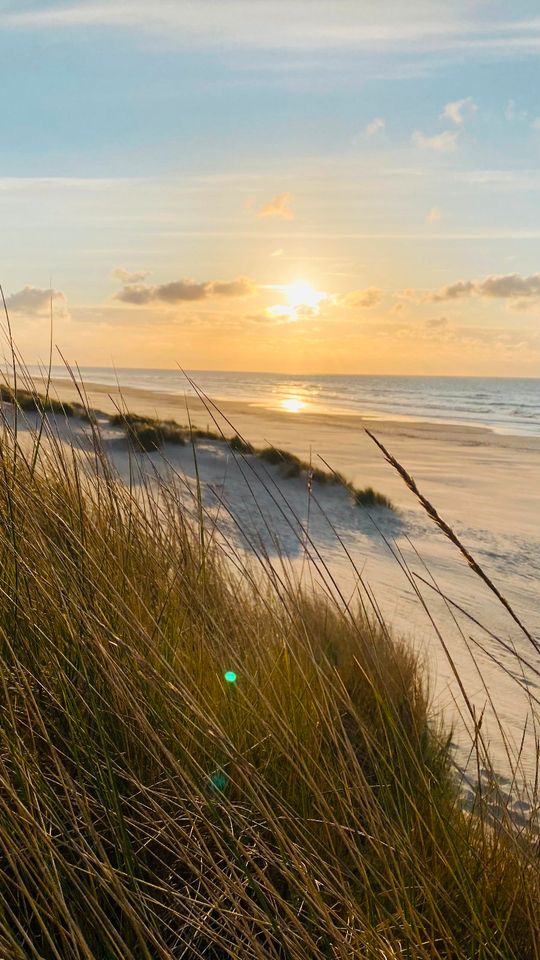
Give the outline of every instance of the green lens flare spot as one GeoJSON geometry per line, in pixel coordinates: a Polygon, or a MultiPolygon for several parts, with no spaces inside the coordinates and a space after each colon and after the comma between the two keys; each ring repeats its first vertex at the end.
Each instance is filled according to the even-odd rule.
{"type": "Polygon", "coordinates": [[[210,777],[210,785],[212,789],[218,792],[224,792],[227,787],[228,783],[228,778],[224,772],[220,770],[216,770],[210,777]]]}
{"type": "Polygon", "coordinates": [[[233,684],[236,682],[237,678],[237,674],[233,671],[229,671],[225,672],[224,677],[225,681],[229,684],[233,684]]]}

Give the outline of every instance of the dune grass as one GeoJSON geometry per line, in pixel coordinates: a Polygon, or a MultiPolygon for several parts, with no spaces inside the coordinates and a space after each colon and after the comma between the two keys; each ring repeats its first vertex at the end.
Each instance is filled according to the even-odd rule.
{"type": "Polygon", "coordinates": [[[15,389],[8,385],[4,384],[0,384],[0,401],[6,402],[12,404],[16,404],[19,409],[25,412],[36,413],[40,413],[45,412],[55,414],[61,414],[67,417],[72,417],[78,412],[83,413],[83,407],[68,403],[64,403],[48,395],[44,396],[33,390],[15,389]]]}
{"type": "Polygon", "coordinates": [[[209,428],[203,429],[194,425],[188,426],[182,426],[173,420],[164,420],[127,412],[114,414],[108,418],[112,426],[122,428],[130,440],[142,450],[156,449],[167,443],[183,445],[192,440],[223,440],[222,436],[209,428]]]}
{"type": "Polygon", "coordinates": [[[246,441],[237,434],[235,434],[229,441],[230,448],[236,453],[246,455],[251,455],[255,452],[254,449],[250,443],[246,441]]]}
{"type": "Polygon", "coordinates": [[[137,450],[149,452],[158,449],[166,443],[181,445],[198,440],[215,440],[226,443],[233,452],[242,456],[253,456],[266,464],[278,467],[280,475],[283,479],[303,478],[321,486],[339,486],[350,492],[354,504],[371,509],[382,508],[396,512],[396,508],[389,497],[369,487],[357,489],[339,472],[321,469],[303,460],[290,451],[271,446],[260,449],[255,448],[237,434],[230,439],[214,430],[182,426],[173,421],[164,421],[131,413],[118,413],[109,418],[111,425],[121,427],[137,450]]]}
{"type": "MultiPolygon", "coordinates": [[[[370,509],[383,508],[393,512],[398,512],[389,497],[369,487],[358,489],[339,472],[331,470],[324,470],[303,460],[290,451],[270,446],[258,450],[236,433],[231,439],[216,430],[200,428],[194,425],[183,426],[172,420],[163,420],[130,412],[119,412],[109,416],[101,414],[112,426],[122,429],[133,448],[140,452],[153,452],[168,444],[180,446],[203,440],[211,440],[226,443],[233,452],[241,456],[253,456],[267,464],[278,467],[283,479],[303,478],[321,486],[339,486],[351,493],[353,504],[370,509]]],[[[9,386],[0,386],[0,400],[17,405],[23,411],[37,413],[62,413],[69,417],[76,416],[96,426],[99,413],[82,404],[65,404],[49,396],[44,396],[32,390],[14,390],[9,386]]]]}
{"type": "Polygon", "coordinates": [[[316,960],[320,958],[430,958],[532,960],[539,957],[539,858],[532,826],[517,831],[507,817],[492,820],[480,793],[470,814],[461,809],[450,755],[449,736],[432,717],[422,663],[374,617],[305,590],[268,565],[257,576],[233,545],[219,538],[197,501],[191,513],[173,483],[145,489],[142,496],[118,481],[101,448],[77,455],[48,429],[25,448],[5,422],[0,453],[0,622],[2,727],[0,737],[0,955],[15,960],[149,960],[169,958],[316,960]]]}
{"type": "Polygon", "coordinates": [[[385,495],[375,490],[370,485],[368,487],[354,491],[354,498],[357,505],[363,506],[369,508],[383,507],[391,510],[395,509],[389,498],[385,495]]]}

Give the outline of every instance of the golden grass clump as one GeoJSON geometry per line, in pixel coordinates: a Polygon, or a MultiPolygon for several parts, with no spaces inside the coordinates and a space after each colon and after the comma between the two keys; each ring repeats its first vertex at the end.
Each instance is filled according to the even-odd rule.
{"type": "Polygon", "coordinates": [[[78,454],[47,428],[25,447],[5,423],[0,454],[0,622],[2,726],[0,740],[0,955],[15,960],[150,960],[166,958],[225,960],[316,960],[320,958],[514,958],[539,958],[539,862],[526,829],[518,836],[508,823],[461,811],[451,765],[448,740],[431,717],[421,662],[377,620],[308,592],[270,567],[258,577],[240,552],[219,537],[195,501],[192,514],[174,483],[131,490],[117,479],[96,438],[94,451],[78,454]]]}

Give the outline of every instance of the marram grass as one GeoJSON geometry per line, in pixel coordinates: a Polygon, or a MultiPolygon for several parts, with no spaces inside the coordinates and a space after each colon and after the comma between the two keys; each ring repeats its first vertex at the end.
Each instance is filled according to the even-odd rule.
{"type": "Polygon", "coordinates": [[[340,486],[350,493],[354,504],[370,508],[384,508],[395,512],[395,507],[387,496],[369,487],[358,489],[341,474],[332,470],[326,470],[304,461],[290,451],[271,447],[257,449],[238,435],[228,437],[217,429],[200,428],[192,424],[184,427],[173,420],[167,420],[126,412],[119,412],[109,416],[80,403],[64,403],[48,395],[44,396],[33,389],[15,389],[10,384],[0,385],[0,400],[13,406],[24,413],[47,414],[78,418],[96,425],[100,418],[123,431],[133,450],[143,453],[149,453],[159,450],[165,445],[184,446],[189,443],[210,440],[226,443],[232,452],[242,457],[253,456],[264,463],[277,467],[282,479],[302,478],[311,484],[340,486]]]}
{"type": "Polygon", "coordinates": [[[377,620],[305,591],[271,569],[262,580],[227,543],[228,561],[201,508],[197,525],[174,486],[149,487],[142,496],[118,482],[98,443],[83,462],[46,427],[38,450],[22,445],[5,423],[0,456],[0,622],[2,727],[0,734],[0,956],[9,960],[156,960],[160,958],[315,960],[322,958],[459,958],[463,960],[531,960],[540,956],[539,859],[530,828],[517,832],[508,820],[490,821],[480,801],[472,815],[461,810],[450,759],[449,739],[431,717],[422,663],[377,620]]]}

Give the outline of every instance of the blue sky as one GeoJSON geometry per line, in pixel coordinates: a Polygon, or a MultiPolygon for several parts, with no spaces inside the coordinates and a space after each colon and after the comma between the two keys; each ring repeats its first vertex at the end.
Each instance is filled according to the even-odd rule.
{"type": "Polygon", "coordinates": [[[1,277],[19,344],[29,363],[47,354],[49,289],[54,290],[55,338],[70,359],[86,364],[148,365],[328,372],[487,373],[532,376],[540,375],[540,290],[538,253],[540,238],[540,12],[534,3],[451,2],[336,0],[195,0],[28,2],[0,2],[0,61],[3,116],[0,144],[1,277]],[[303,305],[291,306],[290,284],[300,280],[326,295],[303,305]]]}

